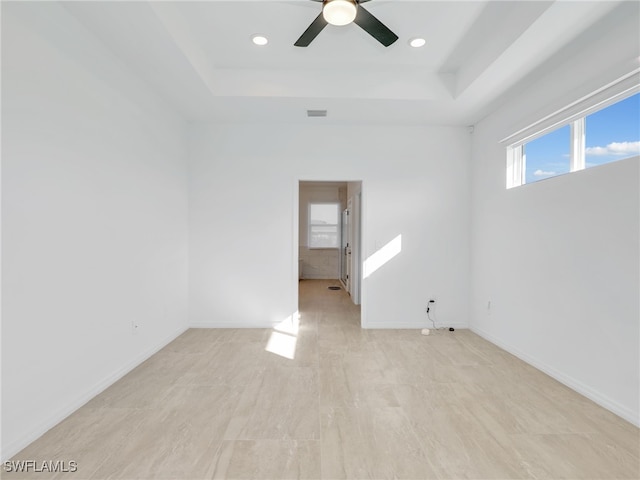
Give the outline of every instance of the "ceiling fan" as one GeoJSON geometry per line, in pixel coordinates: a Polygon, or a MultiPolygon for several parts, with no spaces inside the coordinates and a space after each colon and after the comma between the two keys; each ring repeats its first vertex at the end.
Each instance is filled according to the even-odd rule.
{"type": "Polygon", "coordinates": [[[398,38],[394,33],[374,16],[360,5],[371,0],[312,0],[310,1],[322,2],[322,11],[299,38],[294,45],[298,47],[307,47],[315,38],[329,23],[333,25],[345,25],[354,22],[386,47],[394,43],[398,38]]]}

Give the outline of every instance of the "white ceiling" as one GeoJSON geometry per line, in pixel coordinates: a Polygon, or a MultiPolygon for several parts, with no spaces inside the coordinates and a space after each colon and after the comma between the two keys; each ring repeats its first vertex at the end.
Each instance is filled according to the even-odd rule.
{"type": "Polygon", "coordinates": [[[525,83],[528,75],[617,6],[617,1],[467,1],[373,0],[363,5],[401,38],[387,49],[354,24],[342,27],[327,26],[307,49],[292,45],[322,9],[320,3],[307,0],[209,1],[188,2],[67,2],[64,7],[188,121],[379,123],[406,123],[473,124],[489,112],[503,93],[525,83]],[[270,43],[264,47],[253,46],[250,37],[257,32],[266,35],[270,43]],[[306,109],[328,109],[328,118],[306,118],[306,109]],[[425,37],[427,46],[415,50],[408,45],[409,38],[425,37]]]}

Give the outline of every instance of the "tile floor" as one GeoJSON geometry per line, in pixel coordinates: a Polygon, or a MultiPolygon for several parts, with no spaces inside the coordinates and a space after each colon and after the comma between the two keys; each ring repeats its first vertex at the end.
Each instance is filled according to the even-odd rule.
{"type": "Polygon", "coordinates": [[[352,305],[345,292],[326,289],[333,281],[301,281],[300,286],[300,330],[213,330],[191,329],[14,457],[20,459],[77,461],[77,473],[2,474],[2,478],[134,479],[507,479],[588,479],[640,478],[640,430],[467,330],[441,331],[426,337],[412,330],[362,330],[359,326],[359,309],[352,305]]]}

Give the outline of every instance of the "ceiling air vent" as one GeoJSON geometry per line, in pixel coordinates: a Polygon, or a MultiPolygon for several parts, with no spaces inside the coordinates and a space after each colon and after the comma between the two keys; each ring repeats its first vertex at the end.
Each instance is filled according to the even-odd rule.
{"type": "Polygon", "coordinates": [[[327,110],[307,110],[307,116],[310,117],[326,117],[327,115],[327,110]]]}

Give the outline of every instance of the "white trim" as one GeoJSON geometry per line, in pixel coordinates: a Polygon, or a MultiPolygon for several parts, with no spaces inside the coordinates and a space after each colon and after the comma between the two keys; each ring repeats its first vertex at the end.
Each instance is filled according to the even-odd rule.
{"type": "Polygon", "coordinates": [[[2,453],[0,457],[0,461],[4,462],[16,454],[36,440],[76,411],[96,396],[108,388],[146,360],[166,346],[186,331],[190,327],[181,327],[168,336],[157,345],[144,351],[113,373],[97,383],[74,401],[62,408],[48,419],[32,430],[18,439],[8,444],[2,446],[2,453]]]}
{"type": "Polygon", "coordinates": [[[574,172],[585,169],[586,165],[585,154],[586,143],[585,134],[585,117],[581,117],[571,123],[570,132],[570,172],[574,172]]]}
{"type": "Polygon", "coordinates": [[[367,288],[365,279],[363,277],[363,265],[365,248],[364,248],[367,237],[368,217],[369,213],[368,208],[368,190],[365,185],[365,179],[355,180],[360,182],[359,224],[359,252],[357,260],[358,262],[359,293],[360,317],[360,326],[364,329],[368,316],[368,304],[366,301],[367,288]]]}
{"type": "MultiPolygon", "coordinates": [[[[379,322],[369,323],[365,326],[364,324],[362,329],[395,329],[412,330],[410,329],[419,330],[426,328],[433,329],[433,325],[429,322],[421,321],[423,322],[395,322],[391,321],[389,322],[379,322]]],[[[436,322],[436,326],[438,329],[443,328],[467,329],[469,328],[468,324],[456,322],[443,324],[436,322]]]]}
{"type": "Polygon", "coordinates": [[[524,153],[524,145],[519,145],[517,146],[511,146],[507,147],[507,158],[506,181],[506,187],[507,189],[523,185],[525,180],[524,173],[526,170],[526,156],[524,153]]]}
{"type": "Polygon", "coordinates": [[[271,329],[280,323],[275,321],[264,323],[255,322],[249,323],[241,323],[229,321],[224,322],[198,322],[190,324],[189,328],[198,329],[271,329]]]}
{"type": "Polygon", "coordinates": [[[327,274],[323,275],[324,274],[311,274],[307,273],[303,275],[301,280],[328,280],[339,281],[345,290],[346,292],[346,289],[340,278],[337,277],[340,275],[331,275],[331,276],[327,274]]]}
{"type": "Polygon", "coordinates": [[[354,304],[359,305],[361,304],[361,297],[360,292],[362,276],[361,275],[361,246],[360,242],[361,232],[361,190],[357,194],[353,196],[353,215],[352,220],[353,228],[352,230],[354,234],[352,240],[352,270],[351,274],[352,278],[351,287],[351,297],[354,304]]]}
{"type": "Polygon", "coordinates": [[[588,398],[604,408],[633,424],[640,427],[640,416],[634,411],[576,379],[559,371],[543,362],[504,342],[482,330],[474,326],[470,326],[470,330],[491,343],[514,355],[521,360],[534,367],[580,394],[588,398]]]}
{"type": "Polygon", "coordinates": [[[292,180],[292,220],[291,224],[292,228],[291,234],[292,242],[292,272],[291,283],[292,289],[290,293],[290,309],[292,312],[299,311],[299,282],[302,276],[299,262],[300,260],[300,224],[299,212],[301,180],[295,176],[292,180]]]}
{"type": "Polygon", "coordinates": [[[564,107],[550,114],[528,126],[510,135],[499,142],[509,147],[523,144],[544,135],[549,132],[568,124],[579,118],[606,107],[636,93],[640,92],[640,68],[637,68],[618,79],[564,107]]]}

